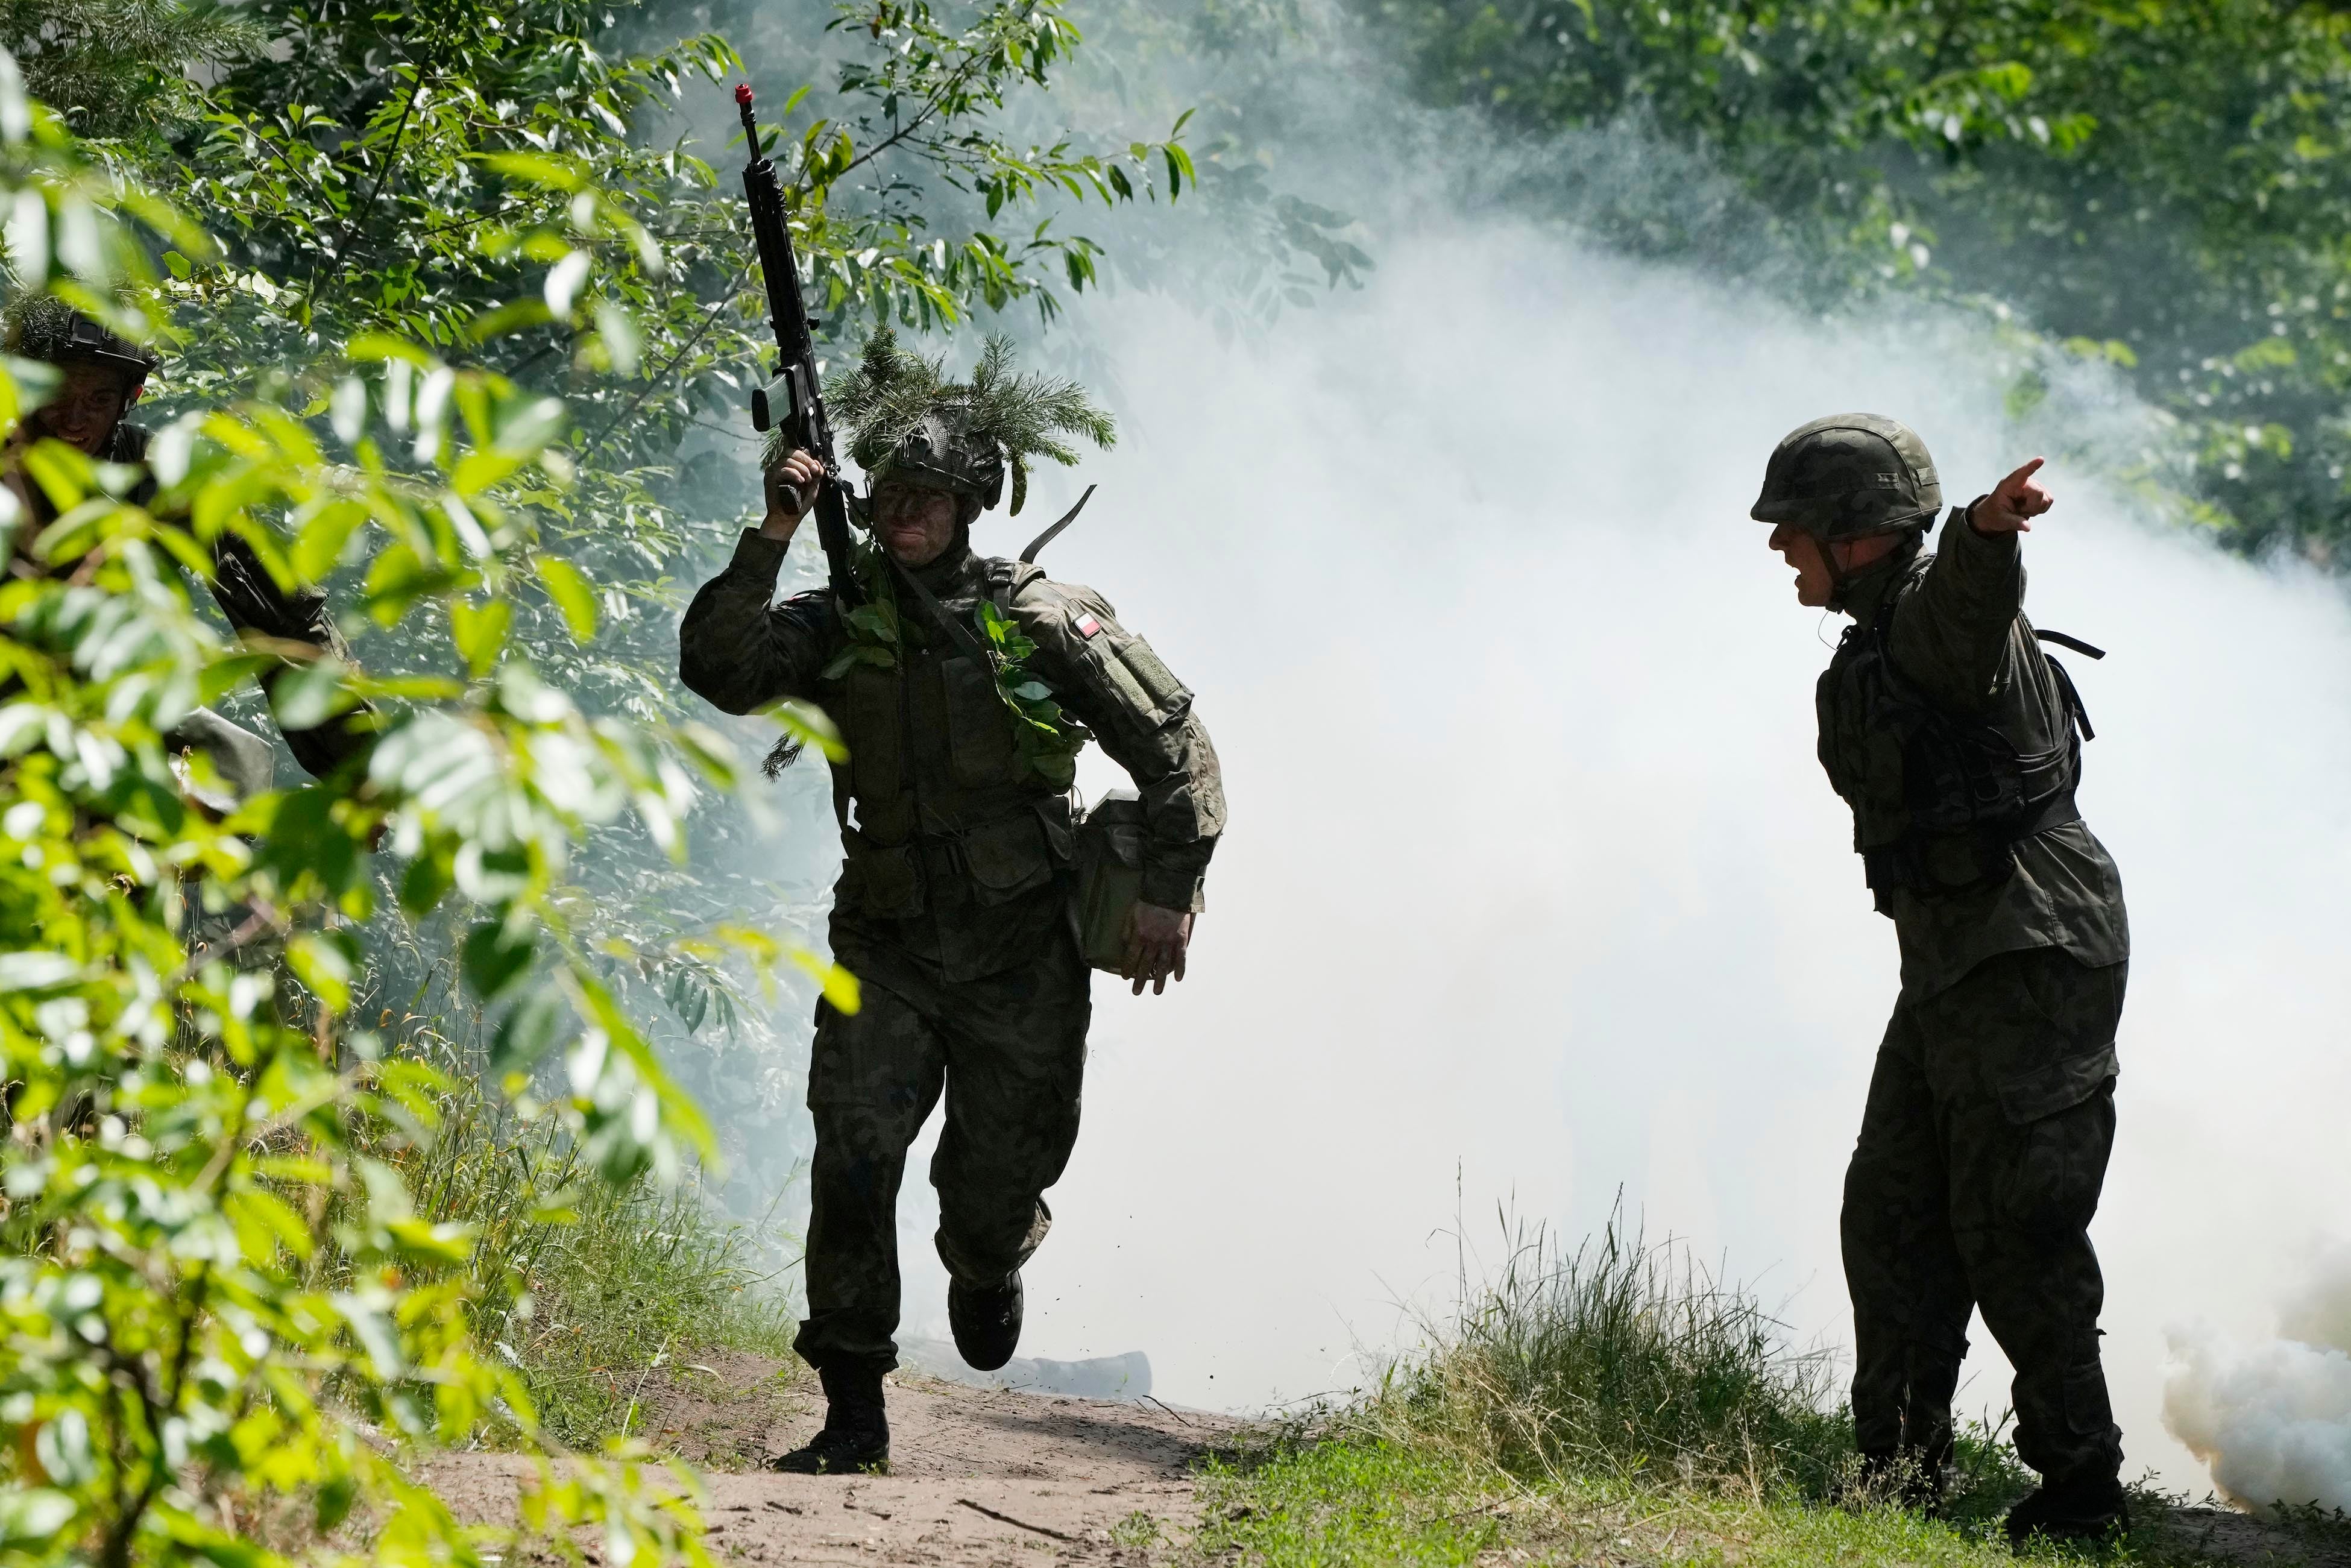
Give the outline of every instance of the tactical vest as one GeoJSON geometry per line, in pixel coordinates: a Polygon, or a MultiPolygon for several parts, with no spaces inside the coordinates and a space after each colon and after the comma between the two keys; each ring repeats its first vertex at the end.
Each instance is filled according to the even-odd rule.
{"type": "MultiPolygon", "coordinates": [[[[1074,861],[1070,796],[1023,764],[993,670],[974,658],[917,603],[901,605],[904,622],[922,628],[923,648],[906,647],[895,669],[857,664],[846,674],[838,716],[849,759],[833,767],[835,803],[847,860],[842,898],[872,919],[904,919],[945,904],[1001,905],[1045,886],[1074,861]]],[[[1042,571],[1012,560],[984,559],[986,591],[1008,618],[1014,595],[1042,571]]],[[[950,602],[949,613],[963,613],[967,605],[950,602]]]]}
{"type": "MultiPolygon", "coordinates": [[[[1854,810],[1855,844],[1879,912],[1889,912],[1889,894],[1899,886],[1928,895],[1959,891],[2005,878],[2015,868],[2017,844],[2036,834],[2080,820],[2074,799],[2082,742],[2095,735],[2070,677],[2056,659],[2044,657],[2053,691],[2053,745],[2031,750],[2017,740],[2028,719],[2021,687],[2033,677],[2029,668],[1984,719],[1956,715],[1937,704],[1897,668],[1890,637],[1896,614],[1930,562],[1922,559],[1866,625],[1849,626],[1816,689],[1820,759],[1834,787],[1854,810]]],[[[2059,633],[2034,632],[2036,639],[2061,642],[2097,658],[2100,652],[2059,633]]]]}

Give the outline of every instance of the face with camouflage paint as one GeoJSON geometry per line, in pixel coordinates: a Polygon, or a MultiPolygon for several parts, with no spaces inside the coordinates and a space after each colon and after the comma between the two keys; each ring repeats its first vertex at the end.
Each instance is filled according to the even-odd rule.
{"type": "Polygon", "coordinates": [[[113,365],[76,360],[60,366],[61,379],[54,396],[30,419],[40,434],[52,436],[90,455],[97,455],[140,393],[128,372],[113,365]]]}
{"type": "Polygon", "coordinates": [[[899,565],[915,569],[932,563],[946,552],[954,541],[959,508],[958,499],[947,491],[887,479],[877,487],[872,501],[872,530],[877,539],[899,565]]]}

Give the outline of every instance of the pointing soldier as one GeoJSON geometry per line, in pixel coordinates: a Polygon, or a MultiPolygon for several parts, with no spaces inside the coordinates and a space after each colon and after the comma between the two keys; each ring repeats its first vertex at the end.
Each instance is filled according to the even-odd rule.
{"type": "Polygon", "coordinates": [[[795,1347],[819,1371],[829,1406],[822,1431],[776,1464],[788,1471],[832,1474],[887,1465],[883,1377],[894,1363],[899,1297],[895,1205],[907,1149],[944,1092],[946,1122],[932,1167],[955,1343],[974,1368],[1000,1368],[1016,1350],[1024,1314],[1020,1271],[1051,1220],[1041,1194],[1060,1177],[1077,1134],[1091,983],[1079,930],[1071,784],[1077,748],[1091,737],[1132,776],[1138,792],[1140,890],[1106,966],[1158,992],[1180,978],[1206,868],[1225,819],[1218,765],[1188,692],[1092,590],[1052,582],[1031,564],[975,554],[968,529],[1011,477],[1017,511],[1031,455],[1074,460],[1054,434],[1074,430],[1107,445],[1111,425],[1071,389],[1007,375],[1008,346],[994,340],[969,386],[944,382],[937,363],[899,350],[884,331],[830,401],[854,433],[851,453],[871,477],[870,529],[855,569],[868,602],[846,612],[830,591],[773,601],[778,570],[822,467],[806,452],[778,453],[768,466],[766,518],[693,601],[681,626],[681,677],[724,711],[744,714],[789,697],[817,702],[837,721],[849,756],[832,770],[845,855],[830,927],[835,958],[861,978],[863,1002],[854,1015],[820,1004],[808,1093],[817,1132],[806,1261],[809,1310],[795,1347]]]}
{"type": "Polygon", "coordinates": [[[2020,538],[2053,503],[2031,461],[1943,522],[1937,552],[1922,549],[1942,502],[1933,463],[1917,434],[1894,420],[1862,413],[1822,419],[1791,433],[1772,455],[1753,517],[1773,525],[1769,543],[1795,571],[1798,602],[1853,618],[1817,690],[1820,760],[1855,819],[1855,841],[1877,908],[1896,924],[1902,988],[1880,1049],[1844,1191],[1842,1241],[1857,1338],[1852,1405],[1865,1467],[1923,1501],[1938,1500],[1952,1448],[1951,1406],[1974,1307],[2015,1367],[2016,1450],[2043,1481],[2006,1520],[2011,1538],[2096,1539],[2127,1528],[2119,1444],[2099,1354],[2102,1277],[2088,1233],[2115,1134],[2116,1038],[2128,967],[2127,922],[2116,863],[2083,821],[2074,800],[2087,724],[2066,672],[2042,651],[2043,639],[2097,653],[2025,620],[2020,538]]]}

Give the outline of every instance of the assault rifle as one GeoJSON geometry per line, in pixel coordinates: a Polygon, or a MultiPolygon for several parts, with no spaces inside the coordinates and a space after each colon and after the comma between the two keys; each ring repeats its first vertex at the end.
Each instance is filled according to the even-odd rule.
{"type": "Polygon", "coordinates": [[[818,323],[809,316],[801,292],[780,181],[772,160],[763,154],[751,87],[742,83],[735,91],[749,153],[744,182],[778,353],[773,379],[752,392],[752,423],[760,433],[778,426],[786,453],[795,447],[811,454],[822,466],[812,507],[834,596],[844,609],[862,601],[851,565],[849,523],[844,489],[840,480],[832,431],[823,402],[812,334],[818,323]]]}

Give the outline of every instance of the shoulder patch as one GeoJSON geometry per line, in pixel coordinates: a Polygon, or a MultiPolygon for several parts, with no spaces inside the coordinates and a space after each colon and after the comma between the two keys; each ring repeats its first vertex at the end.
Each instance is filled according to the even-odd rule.
{"type": "Polygon", "coordinates": [[[1081,637],[1090,641],[1104,630],[1102,622],[1092,612],[1081,612],[1074,620],[1073,626],[1081,637]]]}

